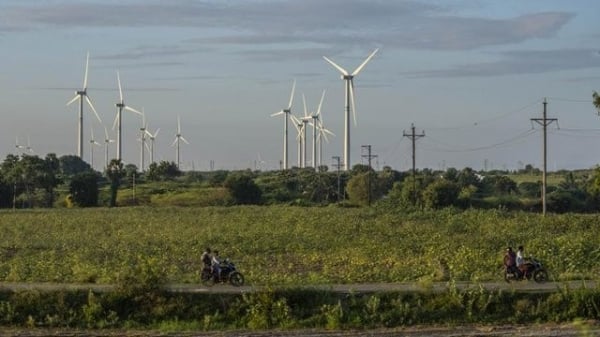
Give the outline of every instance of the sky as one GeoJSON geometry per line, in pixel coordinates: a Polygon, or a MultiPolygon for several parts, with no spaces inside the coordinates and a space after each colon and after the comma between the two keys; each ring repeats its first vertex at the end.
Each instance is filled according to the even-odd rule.
{"type": "MultiPolygon", "coordinates": [[[[181,133],[190,144],[180,144],[182,170],[279,169],[283,156],[283,117],[270,115],[287,107],[293,80],[296,84],[292,114],[303,116],[302,94],[306,97],[308,111],[315,112],[322,90],[326,90],[321,112],[324,126],[335,134],[324,146],[323,163],[331,165],[333,156],[343,156],[344,122],[344,84],[338,71],[323,59],[324,55],[351,72],[376,48],[380,50],[354,79],[357,123],[351,126],[351,165],[366,163],[365,146],[371,146],[372,164],[377,170],[387,166],[403,172],[412,168],[411,124],[421,136],[415,143],[417,168],[519,169],[528,164],[542,168],[543,128],[531,119],[542,118],[544,98],[548,117],[557,119],[548,125],[548,170],[595,168],[600,162],[600,117],[592,102],[592,93],[600,90],[600,2],[593,0],[415,1],[369,0],[168,0],[1,0],[0,5],[0,157],[30,151],[15,146],[17,141],[41,157],[53,152],[59,156],[77,153],[78,104],[66,105],[83,83],[86,55],[89,51],[88,93],[102,121],[98,121],[88,107],[84,107],[84,159],[91,163],[91,129],[97,142],[103,143],[105,126],[111,139],[117,138],[112,127],[118,99],[117,70],[120,74],[125,104],[145,113],[150,132],[160,129],[155,141],[154,160],[176,161],[176,148],[172,146],[177,130],[177,116],[181,121],[181,133]]],[[[139,116],[126,110],[123,114],[123,162],[140,166],[139,116]]],[[[289,144],[289,165],[297,165],[296,131],[290,123],[289,144]]],[[[93,146],[94,167],[100,171],[104,164],[104,146],[93,146]]],[[[115,143],[109,144],[110,157],[115,157],[115,143]]],[[[311,138],[307,158],[311,165],[311,138]]]]}

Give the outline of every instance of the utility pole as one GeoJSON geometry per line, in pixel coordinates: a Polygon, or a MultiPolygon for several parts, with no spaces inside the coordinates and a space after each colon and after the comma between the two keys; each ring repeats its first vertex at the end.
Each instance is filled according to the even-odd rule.
{"type": "Polygon", "coordinates": [[[333,156],[332,159],[334,162],[332,165],[336,168],[337,174],[337,187],[338,203],[340,200],[341,196],[341,192],[340,187],[341,189],[340,178],[340,170],[342,163],[341,165],[341,160],[340,156],[333,156]]]}
{"type": "Polygon", "coordinates": [[[544,97],[543,106],[543,118],[532,118],[531,121],[535,122],[543,127],[543,165],[542,188],[542,213],[545,217],[546,213],[546,197],[547,175],[547,126],[554,122],[558,123],[558,119],[554,118],[547,118],[547,101],[544,97]]]}
{"type": "Polygon", "coordinates": [[[363,151],[366,150],[368,154],[362,154],[361,157],[366,158],[367,158],[368,162],[369,172],[368,170],[367,181],[368,185],[367,187],[368,203],[369,207],[371,203],[371,173],[372,167],[371,163],[372,159],[377,158],[377,155],[372,155],[371,150],[371,145],[363,145],[361,147],[363,151]]]}
{"type": "Polygon", "coordinates": [[[415,129],[414,123],[411,123],[411,133],[409,134],[403,131],[403,136],[411,139],[412,145],[412,165],[413,187],[413,194],[414,194],[413,198],[414,198],[413,202],[416,203],[417,198],[416,183],[416,140],[419,138],[425,137],[425,134],[423,130],[421,134],[416,134],[415,129]]]}

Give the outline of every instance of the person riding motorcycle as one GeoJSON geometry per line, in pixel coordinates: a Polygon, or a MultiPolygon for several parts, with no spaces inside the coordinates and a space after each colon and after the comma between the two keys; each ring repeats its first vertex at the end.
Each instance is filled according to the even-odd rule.
{"type": "Polygon", "coordinates": [[[212,260],[211,249],[208,247],[207,247],[201,256],[201,260],[204,266],[204,269],[211,269],[212,260]]]}
{"type": "Polygon", "coordinates": [[[215,281],[219,281],[221,278],[221,261],[219,255],[219,251],[215,250],[213,256],[212,254],[211,264],[213,276],[215,280],[215,281]]]}
{"type": "Polygon", "coordinates": [[[506,249],[506,253],[504,257],[504,264],[506,272],[511,273],[515,273],[520,277],[521,274],[519,270],[516,265],[516,255],[513,250],[511,246],[506,249]]]}

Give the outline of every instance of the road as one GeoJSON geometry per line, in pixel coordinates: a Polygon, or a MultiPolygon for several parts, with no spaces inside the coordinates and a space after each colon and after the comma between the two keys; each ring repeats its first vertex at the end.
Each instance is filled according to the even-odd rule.
{"type": "MultiPolygon", "coordinates": [[[[363,293],[386,292],[423,292],[427,291],[438,292],[443,292],[454,286],[460,290],[478,289],[482,287],[491,291],[498,290],[522,292],[552,292],[562,289],[596,288],[599,281],[591,280],[579,281],[537,283],[529,281],[510,282],[485,282],[481,283],[459,282],[452,284],[445,282],[430,283],[425,285],[413,282],[386,283],[343,284],[321,285],[311,285],[301,286],[301,288],[308,289],[324,290],[341,293],[363,293]]],[[[52,291],[71,290],[91,290],[95,292],[107,292],[114,289],[115,285],[99,284],[51,283],[0,282],[0,290],[18,291],[27,290],[52,291]]],[[[234,287],[229,285],[222,285],[206,286],[199,284],[169,284],[165,288],[171,292],[186,293],[246,293],[269,289],[275,289],[275,287],[251,286],[234,287]]],[[[298,287],[281,286],[276,288],[288,289],[299,288],[298,287]]]]}

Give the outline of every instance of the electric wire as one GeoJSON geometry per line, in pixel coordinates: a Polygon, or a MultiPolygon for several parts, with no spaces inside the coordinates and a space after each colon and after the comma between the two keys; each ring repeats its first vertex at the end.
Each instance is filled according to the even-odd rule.
{"type": "MultiPolygon", "coordinates": [[[[423,149],[435,152],[473,152],[492,149],[495,148],[499,148],[510,145],[515,142],[523,140],[538,131],[534,129],[529,129],[503,141],[488,145],[475,147],[471,148],[440,148],[427,148],[426,146],[422,146],[423,149]]],[[[428,136],[428,140],[433,141],[438,144],[447,146],[449,143],[436,140],[430,136],[428,136]]]]}

